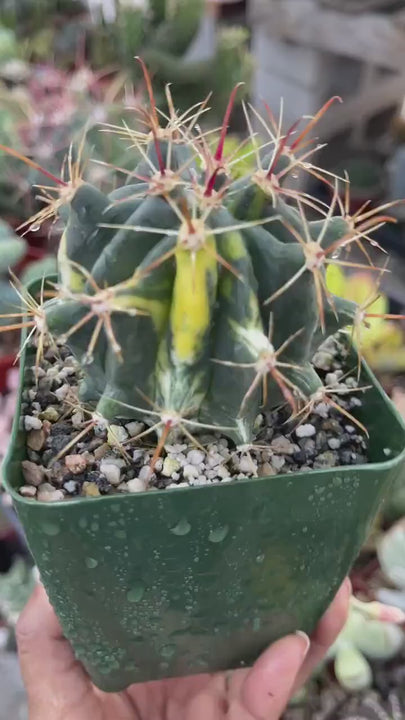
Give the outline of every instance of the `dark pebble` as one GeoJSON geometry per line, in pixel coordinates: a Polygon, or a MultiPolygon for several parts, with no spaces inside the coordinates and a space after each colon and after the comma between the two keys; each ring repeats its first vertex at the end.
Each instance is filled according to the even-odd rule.
{"type": "Polygon", "coordinates": [[[92,482],[96,484],[101,494],[107,494],[111,491],[112,487],[110,483],[108,482],[107,478],[98,472],[94,471],[87,473],[85,478],[87,482],[92,482]]]}
{"type": "Polygon", "coordinates": [[[61,359],[64,360],[69,357],[71,356],[71,352],[69,348],[66,346],[61,346],[59,349],[59,354],[61,359]]]}
{"type": "Polygon", "coordinates": [[[344,465],[349,465],[353,464],[352,451],[348,449],[344,449],[339,452],[339,459],[341,464],[344,465]]]}
{"type": "Polygon", "coordinates": [[[304,449],[300,449],[299,451],[295,452],[293,456],[292,456],[294,461],[298,466],[305,465],[307,461],[307,455],[304,449]]]}
{"type": "Polygon", "coordinates": [[[356,465],[365,464],[368,462],[367,458],[365,455],[358,453],[353,453],[353,456],[352,463],[356,465]]]}
{"type": "Polygon", "coordinates": [[[60,434],[62,435],[52,435],[48,437],[47,444],[50,452],[52,452],[52,455],[56,455],[64,449],[72,439],[72,435],[60,434]]]}
{"type": "Polygon", "coordinates": [[[307,456],[307,458],[312,458],[315,456],[316,452],[315,442],[313,438],[303,438],[298,441],[298,444],[302,450],[304,450],[307,456]]]}
{"type": "Polygon", "coordinates": [[[341,426],[338,420],[334,418],[330,418],[322,422],[322,428],[324,431],[336,433],[340,433],[341,431],[341,426]]]}
{"type": "Polygon", "coordinates": [[[137,477],[137,473],[134,467],[131,467],[131,468],[125,471],[125,477],[123,476],[125,480],[133,479],[133,478],[137,477]]]}
{"type": "Polygon", "coordinates": [[[322,451],[328,447],[327,441],[328,439],[327,435],[324,431],[320,430],[317,434],[315,438],[315,445],[318,452],[322,451]]]}
{"type": "Polygon", "coordinates": [[[54,404],[54,405],[59,403],[58,399],[54,393],[48,390],[39,390],[36,397],[36,401],[41,405],[41,409],[44,410],[50,405],[54,404]]]}
{"type": "Polygon", "coordinates": [[[88,442],[87,446],[87,450],[92,451],[99,447],[103,444],[103,440],[101,438],[95,437],[88,442]]]}
{"type": "Polygon", "coordinates": [[[33,462],[40,462],[40,454],[32,450],[28,449],[27,452],[28,459],[32,461],[33,462]]]}
{"type": "Polygon", "coordinates": [[[38,387],[38,394],[41,392],[46,392],[50,391],[51,385],[51,379],[50,379],[46,376],[39,379],[37,387],[38,387]]]}
{"type": "Polygon", "coordinates": [[[351,445],[353,440],[351,436],[347,433],[343,433],[343,431],[339,436],[339,438],[341,442],[341,446],[351,445]]]}
{"type": "Polygon", "coordinates": [[[52,437],[54,437],[60,435],[71,435],[72,433],[72,426],[70,423],[66,422],[59,422],[56,424],[52,424],[51,427],[51,433],[52,437]]]}
{"type": "Polygon", "coordinates": [[[41,462],[43,465],[47,467],[57,453],[55,453],[53,449],[47,449],[42,455],[41,462]]]}

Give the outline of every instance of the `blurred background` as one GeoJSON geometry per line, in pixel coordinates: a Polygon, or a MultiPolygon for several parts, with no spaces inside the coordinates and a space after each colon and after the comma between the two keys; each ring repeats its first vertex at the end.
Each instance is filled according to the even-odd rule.
{"type": "MultiPolygon", "coordinates": [[[[133,59],[140,54],[151,71],[159,107],[167,108],[166,83],[172,83],[174,105],[182,112],[211,93],[207,129],[215,130],[221,122],[231,90],[239,80],[245,83],[239,94],[262,114],[266,103],[286,132],[301,115],[310,120],[331,97],[338,96],[316,125],[316,135],[325,146],[319,149],[316,162],[333,173],[351,179],[350,201],[341,182],[341,199],[347,215],[354,216],[370,200],[369,210],[405,197],[405,0],[0,0],[0,145],[13,149],[15,156],[0,150],[0,314],[6,313],[16,300],[7,280],[9,267],[25,282],[53,271],[61,227],[51,220],[40,225],[30,219],[42,206],[35,185],[41,178],[35,163],[57,176],[65,172],[64,161],[72,141],[82,148],[87,178],[108,191],[125,183],[125,172],[134,169],[134,155],[129,153],[118,132],[103,132],[103,126],[136,125],[136,109],[145,104],[146,90],[139,65],[133,59]],[[19,161],[19,153],[33,160],[32,167],[19,161]]],[[[394,720],[405,718],[405,659],[403,630],[371,623],[365,627],[353,610],[351,621],[331,658],[296,699],[286,715],[291,720],[348,718],[394,720]],[[349,646],[354,670],[348,671],[342,658],[349,646]]],[[[35,582],[35,571],[7,494],[0,492],[0,720],[27,718],[24,694],[18,671],[13,630],[17,618],[35,582]]],[[[352,573],[354,589],[360,599],[380,599],[405,609],[405,477],[401,477],[394,488],[352,573]]],[[[405,204],[398,203],[385,210],[393,218],[372,236],[391,256],[388,272],[382,278],[377,301],[375,297],[375,279],[363,271],[331,273],[327,281],[332,292],[371,306],[375,314],[405,314],[405,204]]],[[[405,322],[374,318],[362,333],[363,353],[399,409],[405,416],[405,322]]],[[[18,339],[10,333],[0,333],[0,461],[7,449],[17,382],[18,339]]],[[[233,115],[226,151],[234,152],[247,132],[241,106],[233,115]]],[[[296,180],[310,194],[328,202],[327,187],[313,172],[296,180]]],[[[258,119],[254,131],[266,137],[266,127],[258,119]]],[[[248,169],[253,157],[248,156],[238,167],[248,169]]]]}

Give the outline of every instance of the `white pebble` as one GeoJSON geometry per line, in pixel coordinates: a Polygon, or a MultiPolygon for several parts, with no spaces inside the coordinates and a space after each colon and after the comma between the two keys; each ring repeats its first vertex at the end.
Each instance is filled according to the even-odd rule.
{"type": "Polygon", "coordinates": [[[293,454],[294,450],[293,444],[284,436],[275,437],[271,442],[270,446],[272,451],[276,454],[289,454],[287,455],[293,454]]]}
{"type": "Polygon", "coordinates": [[[83,455],[77,454],[73,454],[65,456],[65,465],[68,469],[68,470],[74,474],[80,474],[86,469],[87,465],[86,459],[83,455]]]}
{"type": "Polygon", "coordinates": [[[114,446],[120,445],[123,442],[128,438],[128,434],[123,426],[113,424],[109,426],[107,436],[107,441],[109,445],[114,446]]]}
{"type": "Polygon", "coordinates": [[[337,438],[330,438],[328,441],[328,443],[329,447],[333,450],[335,450],[339,449],[341,445],[341,441],[337,438]]]}
{"type": "Polygon", "coordinates": [[[314,413],[325,419],[328,417],[330,409],[329,403],[319,402],[314,409],[314,413]]]}
{"type": "Polygon", "coordinates": [[[356,431],[355,427],[351,425],[346,425],[345,428],[346,432],[350,434],[354,434],[356,431]]]}
{"type": "Polygon", "coordinates": [[[37,499],[41,502],[55,502],[64,500],[64,494],[61,490],[55,489],[50,485],[45,483],[45,484],[41,486],[38,490],[37,499]]]}
{"type": "Polygon", "coordinates": [[[194,449],[189,451],[187,455],[187,459],[188,463],[194,465],[198,465],[203,462],[205,458],[205,454],[201,451],[197,449],[194,449]]]}
{"type": "Polygon", "coordinates": [[[271,459],[271,463],[275,470],[281,470],[284,466],[286,462],[285,458],[283,456],[274,455],[271,459]]]}
{"type": "Polygon", "coordinates": [[[223,465],[220,465],[215,468],[216,475],[219,477],[223,479],[229,478],[230,474],[230,470],[223,465]]]}
{"type": "Polygon", "coordinates": [[[39,418],[28,415],[27,414],[24,418],[24,426],[26,431],[34,430],[38,430],[42,428],[42,422],[39,418]]]}
{"type": "Polygon", "coordinates": [[[183,474],[185,478],[191,478],[198,477],[199,473],[199,472],[198,468],[194,465],[190,464],[186,464],[183,469],[183,474]]]}
{"type": "Polygon", "coordinates": [[[316,433],[316,428],[311,424],[302,424],[296,428],[295,433],[298,438],[306,438],[314,436],[316,433]]]}
{"type": "Polygon", "coordinates": [[[72,425],[76,427],[80,426],[83,422],[84,417],[82,412],[79,410],[72,414],[71,419],[72,425]]]}
{"type": "Polygon", "coordinates": [[[170,457],[166,457],[163,464],[162,474],[166,477],[171,477],[173,473],[174,473],[180,469],[181,465],[175,458],[170,457]]]}
{"type": "Polygon", "coordinates": [[[189,483],[185,482],[180,482],[182,483],[172,483],[168,485],[166,489],[173,489],[184,488],[189,487],[189,483]]]}
{"type": "Polygon", "coordinates": [[[19,488],[19,490],[20,494],[24,497],[28,497],[32,498],[36,496],[37,492],[37,488],[33,486],[29,485],[24,485],[19,488]]]}
{"type": "MultiPolygon", "coordinates": [[[[208,467],[213,468],[223,463],[224,459],[224,455],[214,452],[216,453],[210,453],[207,457],[207,463],[208,467]]],[[[228,452],[225,456],[226,457],[228,456],[228,452]]]]}
{"type": "Polygon", "coordinates": [[[325,382],[327,386],[336,386],[338,383],[338,376],[337,374],[333,372],[328,372],[330,373],[327,373],[325,378],[325,382]]]}
{"type": "Polygon", "coordinates": [[[149,481],[151,478],[151,469],[149,465],[145,465],[140,469],[139,474],[139,479],[145,482],[149,481]]]}
{"type": "Polygon", "coordinates": [[[59,388],[54,391],[54,393],[59,400],[62,401],[66,398],[70,390],[70,386],[68,384],[64,384],[59,388]]]}
{"type": "Polygon", "coordinates": [[[239,463],[239,470],[243,473],[251,474],[255,474],[257,471],[257,463],[253,461],[250,457],[241,457],[239,463]]]}
{"type": "Polygon", "coordinates": [[[196,478],[190,479],[189,484],[192,486],[200,486],[210,484],[210,482],[205,475],[201,475],[196,478]]]}
{"type": "Polygon", "coordinates": [[[145,428],[145,427],[144,423],[136,421],[133,421],[126,424],[125,427],[130,437],[134,437],[140,434],[145,428]]]}
{"type": "Polygon", "coordinates": [[[100,473],[105,476],[109,483],[114,486],[118,486],[121,481],[121,471],[119,467],[110,462],[100,462],[100,473]]]}
{"type": "Polygon", "coordinates": [[[147,485],[145,481],[140,478],[134,478],[128,481],[127,482],[127,488],[131,493],[144,492],[146,491],[147,487],[147,485]]]}

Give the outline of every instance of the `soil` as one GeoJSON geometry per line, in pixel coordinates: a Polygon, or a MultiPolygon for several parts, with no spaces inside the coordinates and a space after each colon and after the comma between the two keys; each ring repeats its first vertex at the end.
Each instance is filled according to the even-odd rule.
{"type": "Polygon", "coordinates": [[[361,390],[355,377],[343,372],[348,350],[337,338],[330,338],[314,358],[314,363],[326,386],[331,389],[327,398],[313,406],[313,411],[293,426],[288,422],[291,411],[287,406],[260,414],[256,420],[257,435],[253,445],[237,447],[220,433],[206,432],[199,434],[194,445],[188,437],[178,435],[168,441],[151,471],[151,465],[158,441],[154,434],[145,434],[147,427],[137,420],[119,419],[109,425],[101,418],[79,404],[78,389],[81,373],[79,365],[67,347],[47,351],[38,372],[32,367],[27,370],[21,421],[27,433],[28,459],[23,462],[25,484],[19,492],[27,498],[50,502],[84,496],[90,498],[121,493],[173,489],[251,478],[367,463],[367,439],[355,420],[356,411],[362,404],[365,390],[361,390]],[[328,399],[340,407],[340,412],[328,399]]]}

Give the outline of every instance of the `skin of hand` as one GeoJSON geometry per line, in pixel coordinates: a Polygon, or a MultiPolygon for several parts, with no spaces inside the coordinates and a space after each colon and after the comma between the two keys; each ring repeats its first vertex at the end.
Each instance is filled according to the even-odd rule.
{"type": "Polygon", "coordinates": [[[94,686],[63,635],[59,623],[42,586],[36,588],[17,624],[17,642],[22,673],[28,696],[29,720],[278,720],[293,693],[305,683],[341,630],[346,620],[351,589],[350,582],[347,578],[310,639],[303,633],[292,634],[277,641],[264,652],[251,669],[242,669],[227,673],[198,675],[179,679],[159,681],[131,686],[128,690],[114,694],[104,693],[94,686]]]}

